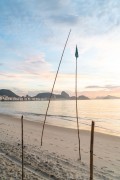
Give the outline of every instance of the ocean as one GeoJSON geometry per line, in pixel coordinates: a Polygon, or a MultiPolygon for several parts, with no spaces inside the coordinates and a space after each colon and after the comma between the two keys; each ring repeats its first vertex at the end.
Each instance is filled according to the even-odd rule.
{"type": "MultiPolygon", "coordinates": [[[[116,100],[79,100],[78,103],[79,123],[80,129],[90,130],[91,128],[91,122],[95,120],[95,131],[107,134],[115,135],[116,136],[120,136],[120,100],[118,99],[116,100]]],[[[25,119],[32,121],[43,122],[48,102],[49,101],[3,101],[5,102],[0,102],[0,113],[5,114],[12,115],[20,118],[22,114],[23,115],[25,119]]],[[[55,100],[57,101],[51,101],[46,123],[49,124],[53,125],[76,129],[77,125],[76,124],[76,116],[75,101],[73,100],[63,100],[59,101],[55,100]]]]}

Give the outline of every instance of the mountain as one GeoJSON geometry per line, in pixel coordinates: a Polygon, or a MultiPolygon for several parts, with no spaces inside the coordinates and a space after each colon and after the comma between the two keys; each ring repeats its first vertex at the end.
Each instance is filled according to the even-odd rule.
{"type": "MultiPolygon", "coordinates": [[[[64,91],[62,91],[61,94],[54,94],[53,93],[52,98],[59,99],[70,99],[74,100],[77,98],[74,96],[70,97],[69,94],[68,94],[64,91]]],[[[50,93],[48,92],[46,93],[40,93],[35,96],[35,98],[49,98],[50,97],[50,93]]],[[[88,100],[90,99],[86,96],[82,95],[78,97],[78,100],[88,100]]]]}
{"type": "Polygon", "coordinates": [[[106,96],[102,99],[120,99],[120,97],[113,96],[107,95],[109,96],[106,96]]]}
{"type": "MultiPolygon", "coordinates": [[[[74,100],[77,98],[74,96],[70,97],[69,94],[64,91],[62,91],[61,94],[52,94],[52,99],[66,99],[66,100],[70,99],[74,100]]],[[[21,97],[17,95],[10,90],[5,89],[1,89],[0,92],[0,96],[17,97],[15,98],[21,97]]],[[[33,97],[31,97],[28,95],[26,95],[26,98],[36,98],[45,99],[43,98],[48,99],[49,99],[51,94],[50,92],[46,92],[44,93],[40,93],[33,97]]],[[[83,95],[82,95],[78,97],[78,100],[89,100],[89,98],[83,95]]]]}
{"type": "Polygon", "coordinates": [[[1,89],[0,92],[0,96],[3,96],[14,97],[18,98],[19,96],[14,93],[10,90],[5,89],[1,89]]]}
{"type": "Polygon", "coordinates": [[[96,97],[96,99],[120,99],[120,97],[113,96],[109,95],[102,97],[96,97]]]}
{"type": "MultiPolygon", "coordinates": [[[[52,98],[59,99],[69,99],[69,94],[68,94],[64,91],[62,91],[61,94],[52,94],[52,98]]],[[[45,93],[40,93],[33,97],[38,98],[49,98],[51,94],[52,93],[47,92],[45,93]]]]}
{"type": "MultiPolygon", "coordinates": [[[[77,98],[79,100],[88,100],[90,99],[86,96],[82,95],[77,98]]],[[[76,98],[77,97],[74,96],[70,97],[70,99],[75,100],[76,98]]]]}
{"type": "Polygon", "coordinates": [[[76,96],[71,96],[70,99],[75,100],[76,98],[76,96]]]}
{"type": "MultiPolygon", "coordinates": [[[[49,98],[51,94],[52,93],[47,92],[45,93],[40,93],[33,97],[38,98],[49,98]]],[[[51,96],[54,97],[54,94],[51,96]]]]}
{"type": "Polygon", "coordinates": [[[78,97],[78,100],[88,100],[90,99],[86,96],[82,95],[78,97]]]}
{"type": "Polygon", "coordinates": [[[94,99],[104,99],[104,96],[98,96],[94,99]]]}
{"type": "Polygon", "coordinates": [[[67,99],[71,98],[69,96],[69,94],[68,94],[64,91],[62,91],[61,94],[62,97],[66,99],[67,99]]]}

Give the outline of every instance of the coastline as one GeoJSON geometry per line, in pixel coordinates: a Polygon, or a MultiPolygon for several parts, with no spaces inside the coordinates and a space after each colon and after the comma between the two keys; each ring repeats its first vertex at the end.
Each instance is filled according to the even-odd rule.
{"type": "MultiPolygon", "coordinates": [[[[74,129],[70,129],[68,128],[55,126],[46,124],[44,134],[43,141],[43,145],[44,146],[40,147],[40,143],[42,124],[38,122],[24,120],[24,142],[26,153],[30,154],[35,156],[35,157],[40,155],[43,159],[47,158],[48,166],[50,162],[54,165],[59,161],[58,166],[60,166],[61,170],[57,167],[56,172],[58,172],[60,178],[66,179],[68,175],[66,175],[71,173],[70,177],[72,178],[76,177],[76,179],[84,179],[89,179],[89,167],[90,135],[90,131],[84,130],[80,130],[81,144],[81,152],[82,160],[80,163],[78,160],[78,146],[77,131],[74,129]],[[60,173],[65,169],[64,175],[60,173]],[[51,160],[48,163],[48,156],[51,160]],[[65,166],[66,163],[69,166],[65,166]],[[69,165],[72,164],[73,166],[69,165]]],[[[95,132],[94,151],[94,175],[95,179],[103,179],[107,178],[112,179],[120,179],[120,171],[119,173],[120,165],[120,160],[119,156],[120,148],[120,137],[95,132]]],[[[20,118],[12,117],[14,116],[0,114],[0,140],[5,146],[1,146],[3,152],[6,146],[13,146],[16,150],[14,154],[17,152],[17,146],[20,150],[21,138],[21,129],[20,118]]],[[[42,169],[45,165],[45,162],[42,162],[42,169]]],[[[48,169],[46,168],[45,172],[48,174],[48,169]]],[[[34,163],[33,167],[36,165],[34,163]]],[[[47,176],[46,174],[46,178],[48,179],[47,176]]],[[[58,176],[54,174],[54,176],[58,176]]],[[[32,159],[31,162],[32,164],[32,159]]]]}

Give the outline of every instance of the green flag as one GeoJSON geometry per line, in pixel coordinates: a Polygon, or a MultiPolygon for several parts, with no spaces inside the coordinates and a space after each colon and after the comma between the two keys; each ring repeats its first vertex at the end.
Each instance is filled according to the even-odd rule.
{"type": "Polygon", "coordinates": [[[75,57],[78,58],[79,57],[77,45],[76,46],[75,57]]]}

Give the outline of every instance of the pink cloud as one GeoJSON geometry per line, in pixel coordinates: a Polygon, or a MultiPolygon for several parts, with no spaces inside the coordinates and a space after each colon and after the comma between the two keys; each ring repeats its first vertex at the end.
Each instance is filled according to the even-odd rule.
{"type": "MultiPolygon", "coordinates": [[[[7,73],[0,73],[1,76],[9,78],[18,78],[18,75],[17,74],[7,73]]],[[[1,77],[1,79],[2,79],[2,78],[1,77]]]]}

